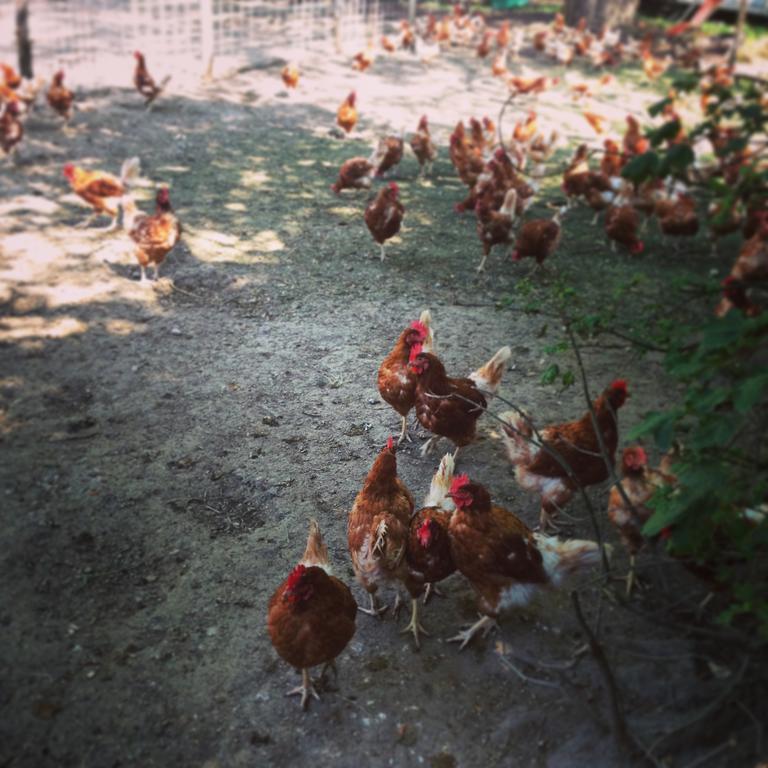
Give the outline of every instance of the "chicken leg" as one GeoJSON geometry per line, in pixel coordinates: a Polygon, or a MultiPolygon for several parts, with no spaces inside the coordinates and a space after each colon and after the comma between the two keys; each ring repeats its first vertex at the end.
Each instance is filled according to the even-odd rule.
{"type": "Polygon", "coordinates": [[[412,614],[410,622],[405,628],[401,630],[401,633],[411,632],[413,634],[415,643],[417,649],[420,649],[420,644],[419,635],[420,633],[426,636],[430,635],[419,622],[419,608],[418,599],[414,598],[412,600],[412,614]]]}
{"type": "Polygon", "coordinates": [[[445,595],[442,591],[437,588],[437,586],[431,583],[427,583],[425,586],[425,590],[423,600],[423,604],[426,605],[430,599],[433,594],[439,597],[445,597],[445,595]]]}
{"type": "Polygon", "coordinates": [[[388,609],[388,606],[379,606],[376,597],[373,593],[369,593],[370,603],[370,608],[364,608],[358,605],[358,611],[359,611],[368,615],[380,618],[388,609]]]}
{"type": "Polygon", "coordinates": [[[412,443],[412,440],[408,433],[407,428],[407,416],[402,416],[402,425],[401,432],[398,439],[397,444],[399,445],[405,440],[412,443]]]}
{"type": "Polygon", "coordinates": [[[421,446],[420,450],[420,454],[422,458],[424,457],[434,450],[436,445],[440,438],[439,436],[433,435],[428,441],[421,446]]]}
{"type": "Polygon", "coordinates": [[[383,262],[386,258],[385,248],[384,243],[379,243],[380,249],[380,260],[383,262]]]}
{"type": "Polygon", "coordinates": [[[461,631],[455,636],[447,640],[447,642],[461,642],[459,650],[463,650],[466,646],[478,632],[482,631],[482,636],[485,637],[493,630],[498,629],[498,625],[496,619],[484,614],[477,622],[465,630],[461,631]]]}
{"type": "Polygon", "coordinates": [[[286,696],[301,695],[301,707],[305,711],[308,707],[310,696],[318,700],[320,697],[315,689],[308,670],[305,667],[302,671],[302,685],[296,687],[287,692],[286,696]]]}

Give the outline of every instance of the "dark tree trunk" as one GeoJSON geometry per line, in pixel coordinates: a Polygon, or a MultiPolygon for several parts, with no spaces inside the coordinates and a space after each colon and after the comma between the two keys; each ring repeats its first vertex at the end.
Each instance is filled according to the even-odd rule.
{"type": "Polygon", "coordinates": [[[639,0],[565,0],[565,21],[570,26],[575,26],[581,18],[586,18],[589,29],[595,32],[599,31],[604,24],[613,27],[630,23],[634,20],[639,4],[639,0]]]}
{"type": "Polygon", "coordinates": [[[17,0],[16,5],[16,31],[19,71],[22,76],[29,79],[33,78],[32,59],[32,42],[29,35],[29,27],[28,23],[29,9],[28,0],[17,0]]]}

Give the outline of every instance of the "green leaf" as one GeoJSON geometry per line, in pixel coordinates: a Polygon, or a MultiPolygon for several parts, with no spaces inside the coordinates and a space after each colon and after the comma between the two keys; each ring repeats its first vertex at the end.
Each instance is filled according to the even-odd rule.
{"type": "Polygon", "coordinates": [[[540,382],[546,385],[554,383],[557,379],[560,371],[559,367],[555,362],[547,367],[540,377],[540,382]]]}
{"type": "Polygon", "coordinates": [[[689,144],[685,143],[679,143],[671,146],[667,152],[661,164],[660,175],[666,175],[671,172],[681,172],[694,163],[695,157],[693,150],[689,144]]]}
{"type": "Polygon", "coordinates": [[[575,385],[575,376],[572,370],[567,370],[562,376],[562,383],[565,388],[575,385]]]}
{"type": "Polygon", "coordinates": [[[737,412],[744,415],[758,403],[768,387],[768,373],[762,373],[747,379],[741,382],[737,389],[733,399],[733,405],[737,412]]]}
{"type": "Polygon", "coordinates": [[[651,413],[641,422],[631,429],[627,435],[627,440],[631,441],[649,433],[653,435],[657,445],[662,452],[666,451],[670,448],[674,434],[675,425],[680,413],[678,409],[665,412],[655,412],[651,413]]]}
{"type": "Polygon", "coordinates": [[[673,139],[680,133],[681,125],[680,121],[675,118],[665,123],[658,128],[647,131],[646,134],[653,146],[658,146],[665,141],[673,139]]]}
{"type": "Polygon", "coordinates": [[[632,158],[622,169],[622,177],[634,182],[639,183],[655,176],[660,164],[660,160],[658,154],[652,150],[632,158]]]}
{"type": "Polygon", "coordinates": [[[667,97],[651,105],[648,110],[650,116],[655,117],[662,113],[666,107],[673,104],[674,100],[669,97],[667,97]]]}

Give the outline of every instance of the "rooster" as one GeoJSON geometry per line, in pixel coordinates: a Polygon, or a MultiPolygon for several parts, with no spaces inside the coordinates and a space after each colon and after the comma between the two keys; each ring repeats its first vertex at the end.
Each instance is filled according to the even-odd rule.
{"type": "Polygon", "coordinates": [[[483,366],[465,378],[452,378],[447,376],[444,366],[436,355],[424,351],[420,345],[410,348],[409,369],[417,375],[415,399],[416,416],[421,425],[434,435],[419,449],[423,457],[434,447],[440,437],[446,437],[457,446],[453,456],[455,460],[460,448],[474,441],[476,434],[476,422],[487,407],[486,393],[490,397],[496,392],[511,355],[510,347],[503,347],[483,366]]]}
{"type": "Polygon", "coordinates": [[[374,167],[368,158],[361,157],[354,157],[345,161],[340,168],[337,181],[330,186],[331,190],[338,195],[344,189],[367,189],[371,187],[374,167]]]}
{"type": "Polygon", "coordinates": [[[0,114],[0,145],[5,155],[9,155],[16,151],[19,144],[23,138],[24,130],[23,126],[19,118],[20,113],[20,109],[16,101],[11,101],[6,103],[0,114]]]}
{"type": "Polygon", "coordinates": [[[452,501],[448,496],[453,478],[454,460],[449,452],[443,458],[432,480],[430,490],[424,502],[424,507],[416,512],[411,519],[406,554],[406,561],[410,570],[415,577],[412,583],[416,588],[412,594],[412,613],[411,622],[402,632],[412,632],[416,646],[420,646],[419,633],[428,634],[420,624],[418,599],[424,592],[424,602],[427,602],[430,592],[436,589],[434,585],[454,573],[456,569],[451,552],[448,530],[451,512],[455,508],[452,501]]]}
{"type": "MultiPolygon", "coordinates": [[[[380,588],[405,584],[409,591],[416,588],[417,578],[409,571],[405,558],[410,522],[414,507],[412,496],[398,476],[394,442],[391,436],[386,445],[374,462],[348,516],[348,544],[353,566],[357,579],[369,595],[370,608],[357,607],[360,611],[373,616],[381,616],[388,608],[378,606],[377,593],[380,588]]],[[[400,603],[399,591],[393,610],[396,614],[400,603]]]]}
{"type": "Polygon", "coordinates": [[[293,89],[297,88],[300,78],[300,72],[297,66],[293,64],[286,64],[281,73],[281,77],[286,88],[293,89]]]}
{"type": "Polygon", "coordinates": [[[63,168],[64,175],[68,180],[74,192],[91,206],[94,210],[93,214],[80,226],[88,226],[92,220],[104,213],[112,218],[111,224],[104,231],[112,231],[117,227],[118,209],[121,200],[125,195],[131,182],[138,176],[140,167],[138,158],[130,158],[123,163],[119,178],[107,173],[99,171],[88,171],[70,163],[66,164],[63,168]]]}
{"type": "Polygon", "coordinates": [[[534,219],[523,224],[517,236],[511,258],[515,262],[527,257],[534,258],[538,266],[542,265],[545,260],[554,253],[560,242],[562,230],[561,223],[561,218],[566,209],[564,207],[558,209],[551,219],[534,219]]]}
{"type": "Polygon", "coordinates": [[[367,206],[364,213],[364,220],[371,234],[380,247],[380,260],[384,261],[386,256],[384,243],[399,232],[405,208],[399,199],[399,189],[397,183],[391,182],[389,184],[381,188],[376,196],[367,206]]]}
{"type": "Polygon", "coordinates": [[[565,576],[593,566],[600,561],[599,545],[588,541],[561,541],[556,538],[534,533],[512,512],[493,504],[489,493],[481,484],[471,481],[467,475],[459,475],[453,479],[449,495],[457,508],[450,518],[449,531],[451,550],[457,568],[469,581],[478,597],[478,606],[482,614],[480,620],[448,641],[461,643],[462,651],[479,631],[485,635],[497,626],[496,619],[504,608],[526,606],[542,588],[560,585],[565,576]]]}
{"type": "Polygon", "coordinates": [[[63,85],[64,75],[63,70],[59,70],[54,76],[51,84],[47,92],[47,100],[52,109],[68,123],[72,116],[72,105],[74,97],[73,92],[63,85]]]}
{"type": "Polygon", "coordinates": [[[337,111],[337,124],[348,134],[353,130],[358,120],[358,115],[356,107],[356,92],[352,90],[339,107],[337,111]]]}
{"type": "Polygon", "coordinates": [[[630,566],[626,582],[627,595],[631,593],[635,578],[635,557],[646,542],[641,529],[654,513],[647,504],[658,488],[673,482],[674,478],[660,471],[649,467],[645,450],[639,446],[624,448],[621,465],[622,473],[621,488],[624,494],[616,487],[611,489],[608,502],[608,518],[617,529],[622,542],[630,557],[630,566]]]}
{"type": "Polygon", "coordinates": [[[434,338],[431,326],[432,318],[430,310],[424,310],[421,314],[420,319],[411,323],[400,335],[394,347],[382,362],[378,372],[377,383],[380,396],[402,417],[402,426],[398,441],[398,445],[406,438],[410,443],[410,438],[407,433],[407,416],[415,403],[416,376],[409,369],[408,365],[411,349],[419,345],[426,351],[434,352],[434,338]]]}
{"type": "Polygon", "coordinates": [[[601,454],[600,442],[594,428],[591,411],[587,411],[581,418],[575,421],[545,427],[536,431],[529,417],[513,412],[506,412],[500,417],[506,422],[502,436],[509,460],[513,464],[517,481],[523,489],[539,493],[541,497],[540,528],[545,529],[551,526],[553,517],[559,508],[569,501],[577,489],[600,483],[609,477],[608,461],[612,467],[618,442],[618,409],[624,405],[628,396],[625,380],[615,380],[593,403],[594,414],[606,453],[605,457],[601,454]]]}
{"type": "Polygon", "coordinates": [[[427,169],[431,171],[432,165],[437,155],[437,150],[431,138],[426,115],[421,117],[417,130],[410,139],[410,145],[419,164],[420,168],[420,175],[426,175],[427,169]]]}
{"type": "Polygon", "coordinates": [[[141,272],[141,283],[146,281],[146,267],[153,264],[155,273],[155,280],[159,279],[159,267],[167,255],[179,241],[181,233],[181,226],[172,209],[168,188],[161,188],[156,195],[156,211],[154,215],[137,214],[137,209],[130,195],[126,196],[123,203],[124,211],[124,226],[130,237],[136,244],[136,256],[141,272]]]}
{"type": "Polygon", "coordinates": [[[483,247],[483,256],[477,268],[478,272],[484,272],[486,261],[494,245],[509,244],[515,217],[515,212],[517,200],[517,191],[513,188],[507,191],[503,203],[496,212],[483,197],[477,201],[475,208],[477,220],[477,231],[483,247]]]}
{"type": "Polygon", "coordinates": [[[301,561],[277,589],[269,602],[267,624],[270,637],[275,650],[285,661],[302,672],[302,685],[289,691],[287,695],[301,695],[301,708],[307,709],[311,697],[320,700],[310,675],[310,667],[325,664],[321,678],[327,666],[335,669],[334,661],[354,636],[357,606],[348,586],[332,575],[327,549],[316,521],[311,520],[307,545],[301,561]]]}
{"type": "Polygon", "coordinates": [[[377,147],[369,160],[374,167],[374,176],[380,177],[393,170],[398,166],[401,161],[403,156],[404,142],[402,136],[387,136],[380,139],[377,147]]]}
{"type": "Polygon", "coordinates": [[[136,66],[134,72],[134,85],[139,94],[145,98],[145,108],[151,109],[155,101],[164,90],[171,78],[168,74],[158,85],[149,73],[147,69],[144,55],[141,52],[137,51],[133,53],[136,60],[136,66]]]}

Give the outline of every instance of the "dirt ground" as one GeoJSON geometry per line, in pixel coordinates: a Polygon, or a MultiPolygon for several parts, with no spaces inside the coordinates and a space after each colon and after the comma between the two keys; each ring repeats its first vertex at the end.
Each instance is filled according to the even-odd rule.
{"type": "MultiPolygon", "coordinates": [[[[457,118],[497,113],[506,93],[472,59],[454,52],[428,70],[407,55],[377,62],[372,72],[359,76],[333,57],[306,62],[299,94],[280,94],[279,65],[201,87],[173,90],[147,115],[131,90],[81,90],[74,125],[63,133],[43,108],[30,118],[20,164],[5,167],[0,182],[2,535],[0,567],[0,766],[201,766],[610,766],[626,764],[616,751],[604,679],[584,644],[567,592],[549,594],[525,612],[504,617],[500,633],[461,652],[443,640],[476,615],[471,589],[456,575],[424,612],[430,636],[416,653],[400,621],[359,616],[357,634],[339,660],[339,678],[305,714],[285,694],[297,676],[273,651],[265,627],[267,600],[302,553],[309,518],[318,518],[339,576],[353,583],[346,543],[346,513],[378,449],[400,423],[375,390],[375,371],[400,330],[426,306],[433,311],[440,354],[457,373],[470,371],[506,343],[514,352],[501,392],[541,421],[570,419],[584,411],[582,391],[542,385],[540,375],[553,360],[544,348],[560,340],[558,319],[523,310],[551,281],[495,252],[486,278],[474,276],[479,250],[473,219],[451,211],[462,192],[444,146],[457,118]],[[146,209],[159,183],[167,183],[186,233],[153,286],[141,285],[126,236],[75,228],[88,212],[67,189],[60,166],[69,161],[114,172],[132,154],[142,158],[141,198],[146,209]],[[412,127],[426,112],[443,147],[431,181],[420,182],[410,155],[396,176],[407,211],[403,229],[381,264],[360,215],[368,195],[328,191],[343,158],[366,153],[376,132],[412,127]],[[329,135],[337,104],[352,86],[360,93],[361,129],[352,140],[329,135]]],[[[664,766],[746,766],[758,762],[763,728],[747,701],[731,702],[727,691],[745,672],[739,653],[678,630],[669,619],[675,605],[702,599],[707,591],[662,556],[646,555],[643,572],[651,585],[625,611],[588,577],[577,584],[589,623],[597,624],[621,691],[630,729],[664,766]]],[[[568,214],[555,265],[587,299],[624,282],[661,297],[693,253],[705,269],[725,271],[729,241],[712,257],[704,234],[679,257],[661,248],[652,233],[642,259],[612,253],[583,210],[568,214]]],[[[620,415],[624,428],[671,398],[655,355],[639,358],[620,342],[583,349],[593,390],[620,376],[629,379],[632,397],[620,415]]],[[[496,499],[534,525],[538,501],[516,487],[492,420],[485,417],[481,440],[461,454],[459,467],[488,486],[496,499]]],[[[418,457],[424,432],[411,425],[416,440],[397,455],[401,475],[418,499],[425,494],[438,459],[418,457]]],[[[588,127],[562,92],[545,95],[538,107],[545,125],[588,137],[588,127]]],[[[620,124],[624,112],[654,98],[629,79],[603,98],[600,110],[620,124]]],[[[577,499],[568,532],[591,538],[586,511],[577,499]]],[[[605,509],[605,488],[590,491],[598,510],[605,509]]],[[[627,557],[616,547],[616,571],[623,574],[627,557]]]]}

